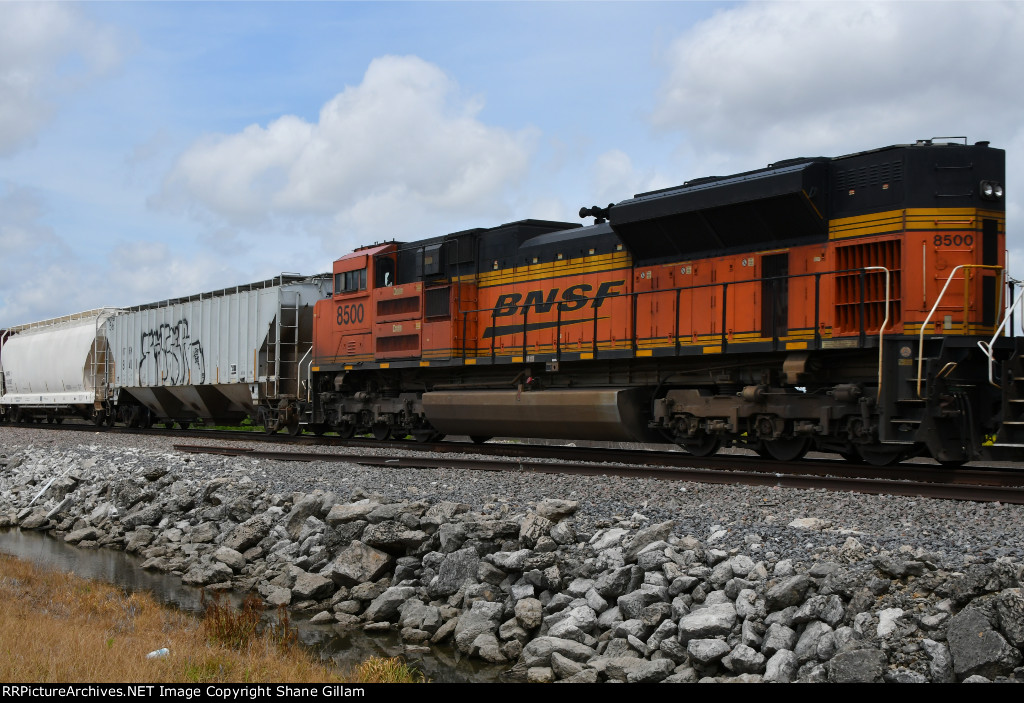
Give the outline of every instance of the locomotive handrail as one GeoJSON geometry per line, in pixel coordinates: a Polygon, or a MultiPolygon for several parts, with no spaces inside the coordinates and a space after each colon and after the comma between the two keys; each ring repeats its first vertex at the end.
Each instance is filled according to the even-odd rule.
{"type": "MultiPolygon", "coordinates": [[[[312,402],[312,381],[311,377],[312,371],[312,362],[311,361],[306,365],[307,379],[307,394],[306,402],[312,402]]],[[[297,376],[301,377],[302,364],[312,355],[312,346],[300,359],[297,366],[298,372],[297,376]]],[[[298,391],[295,395],[298,396],[298,391]]]]}
{"type": "MultiPolygon", "coordinates": [[[[638,298],[643,295],[676,294],[676,313],[674,323],[675,355],[680,355],[680,305],[682,292],[713,288],[720,288],[722,292],[721,309],[721,330],[717,333],[722,350],[729,344],[728,315],[728,288],[732,285],[748,285],[757,283],[814,277],[814,338],[816,343],[821,341],[820,317],[820,302],[821,276],[854,273],[861,273],[861,308],[858,313],[861,345],[865,340],[866,322],[863,306],[865,292],[863,276],[867,270],[886,271],[885,317],[879,330],[879,346],[881,346],[885,331],[891,319],[891,271],[885,267],[876,266],[826,271],[822,271],[761,277],[738,281],[726,281],[645,291],[634,291],[629,293],[583,296],[578,299],[590,302],[620,298],[629,298],[632,311],[632,342],[634,354],[638,348],[636,322],[638,298]]],[[[459,310],[458,314],[462,315],[462,360],[468,358],[468,319],[471,314],[489,313],[492,330],[497,326],[497,313],[504,306],[459,310]]],[[[555,358],[560,361],[564,350],[561,339],[563,321],[561,307],[556,304],[555,347],[555,358]]],[[[525,361],[529,328],[527,322],[528,309],[535,306],[531,304],[521,306],[523,341],[518,345],[525,361]]],[[[593,315],[589,319],[593,328],[590,351],[596,357],[600,349],[597,337],[598,324],[600,317],[597,308],[593,306],[593,315]]],[[[498,353],[497,334],[491,334],[489,355],[493,364],[498,353]]],[[[773,325],[772,336],[773,342],[777,344],[779,340],[778,330],[773,325]]],[[[773,286],[773,295],[777,293],[777,286],[773,286]]]]}
{"type": "MultiPolygon", "coordinates": [[[[996,341],[1002,334],[1009,323],[1012,327],[1012,312],[1024,297],[1024,287],[1014,301],[1008,308],[1011,314],[1004,314],[1003,319],[991,339],[987,342],[983,340],[977,342],[978,346],[988,358],[988,380],[991,385],[997,388],[1002,388],[999,384],[995,383],[993,376],[994,362],[994,352],[993,347],[996,341]]],[[[1012,283],[1011,285],[1011,294],[1012,292],[1012,283]]]]}
{"type": "MultiPolygon", "coordinates": [[[[879,330],[879,351],[878,374],[878,386],[876,400],[880,401],[882,396],[883,374],[883,339],[885,330],[889,322],[890,316],[890,270],[882,266],[871,266],[863,268],[864,271],[877,270],[884,271],[886,283],[885,290],[885,316],[879,330]]],[[[862,302],[864,296],[862,292],[862,302]]]]}
{"type": "MultiPolygon", "coordinates": [[[[921,394],[924,344],[924,335],[931,318],[939,306],[953,278],[960,269],[989,269],[1001,272],[1004,270],[1002,266],[977,264],[962,264],[953,268],[947,279],[936,300],[921,326],[919,338],[919,350],[916,386],[916,391],[918,398],[924,398],[921,394]]],[[[965,276],[965,311],[967,307],[967,294],[966,289],[968,278],[965,276]]]]}

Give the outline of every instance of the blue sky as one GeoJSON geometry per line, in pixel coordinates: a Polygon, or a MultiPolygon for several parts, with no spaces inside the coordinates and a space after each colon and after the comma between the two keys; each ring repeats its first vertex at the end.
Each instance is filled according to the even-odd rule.
{"type": "Polygon", "coordinates": [[[316,273],[358,245],[395,238],[407,240],[528,217],[576,221],[580,205],[603,204],[704,175],[729,173],[796,156],[834,155],[922,138],[965,135],[1008,150],[1011,249],[1016,264],[1020,202],[1013,190],[1024,150],[1024,100],[1011,82],[1024,65],[1024,3],[889,2],[566,2],[0,3],[0,327],[105,305],[130,305],[266,278],[282,271],[316,273]]]}

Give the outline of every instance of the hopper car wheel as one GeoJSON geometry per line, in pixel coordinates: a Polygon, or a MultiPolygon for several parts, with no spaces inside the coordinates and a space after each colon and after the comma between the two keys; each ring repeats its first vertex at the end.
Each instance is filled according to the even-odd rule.
{"type": "Polygon", "coordinates": [[[485,443],[491,439],[492,439],[492,436],[470,436],[470,440],[475,444],[481,444],[485,443]]]}
{"type": "Polygon", "coordinates": [[[690,454],[697,457],[707,457],[712,456],[717,453],[721,446],[721,440],[719,436],[715,435],[710,435],[702,432],[696,437],[680,443],[681,447],[690,454]]]}
{"type": "Polygon", "coordinates": [[[188,422],[177,422],[179,429],[184,430],[188,430],[190,427],[190,423],[188,422]]]}
{"type": "Polygon", "coordinates": [[[294,437],[300,435],[303,431],[303,427],[296,421],[294,424],[288,425],[285,429],[288,436],[294,437]]]}
{"type": "Polygon", "coordinates": [[[891,466],[900,462],[905,456],[903,448],[897,448],[887,447],[883,445],[862,445],[858,447],[858,452],[861,458],[868,464],[872,466],[881,467],[891,466]]]}
{"type": "Polygon", "coordinates": [[[372,428],[372,433],[376,441],[386,441],[391,435],[391,427],[387,423],[381,422],[376,422],[372,428]]]}
{"type": "Polygon", "coordinates": [[[328,426],[324,424],[309,424],[309,430],[315,435],[319,437],[324,435],[328,429],[328,426]]]}
{"type": "Polygon", "coordinates": [[[58,425],[63,423],[64,419],[64,418],[59,416],[55,418],[55,423],[58,424],[58,425]]]}
{"type": "Polygon", "coordinates": [[[163,427],[168,430],[170,430],[174,428],[175,423],[173,421],[163,422],[163,427]]]}
{"type": "Polygon", "coordinates": [[[54,422],[54,418],[51,414],[50,416],[47,416],[46,421],[47,424],[53,424],[54,422]]]}
{"type": "Polygon", "coordinates": [[[958,468],[964,465],[968,461],[965,459],[960,459],[958,460],[937,460],[943,468],[958,468]]]}
{"type": "Polygon", "coordinates": [[[413,432],[412,435],[415,441],[419,443],[423,443],[440,441],[445,435],[432,429],[421,429],[413,432]]]}
{"type": "Polygon", "coordinates": [[[840,456],[847,462],[853,464],[861,464],[865,463],[864,460],[856,450],[848,451],[839,452],[839,456],[840,456]]]}
{"type": "Polygon", "coordinates": [[[96,426],[102,426],[104,422],[104,416],[102,412],[98,411],[94,411],[92,417],[93,424],[96,426]]]}
{"type": "Polygon", "coordinates": [[[763,458],[784,462],[796,461],[804,457],[811,447],[810,439],[802,437],[793,437],[795,438],[768,440],[764,441],[757,452],[763,458]]]}

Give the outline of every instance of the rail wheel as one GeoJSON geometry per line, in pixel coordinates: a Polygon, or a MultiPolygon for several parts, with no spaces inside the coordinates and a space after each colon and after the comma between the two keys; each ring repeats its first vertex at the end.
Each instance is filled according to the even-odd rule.
{"type": "Polygon", "coordinates": [[[325,424],[319,423],[309,425],[309,429],[314,435],[319,436],[323,436],[326,432],[328,430],[328,426],[325,424]]]}
{"type": "Polygon", "coordinates": [[[857,449],[860,456],[866,463],[873,466],[882,467],[890,466],[900,462],[905,456],[905,450],[901,447],[890,447],[883,445],[860,445],[857,449]]]}
{"type": "Polygon", "coordinates": [[[440,441],[445,435],[432,429],[419,429],[412,432],[413,439],[418,443],[423,443],[440,441]]]}
{"type": "Polygon", "coordinates": [[[102,426],[105,420],[104,413],[100,410],[94,410],[92,417],[92,421],[95,426],[102,426]]]}
{"type": "Polygon", "coordinates": [[[191,422],[178,422],[177,424],[179,429],[182,430],[188,430],[190,427],[191,422]]]}
{"type": "Polygon", "coordinates": [[[492,439],[492,436],[470,436],[470,440],[475,444],[481,444],[485,443],[491,439],[492,439]]]}
{"type": "Polygon", "coordinates": [[[846,451],[838,452],[841,457],[847,462],[853,464],[862,464],[866,461],[854,450],[850,451],[846,451]]]}
{"type": "Polygon", "coordinates": [[[811,439],[803,437],[792,437],[792,438],[768,440],[764,441],[756,451],[763,458],[783,462],[796,461],[804,457],[811,447],[811,439]]]}
{"type": "Polygon", "coordinates": [[[356,433],[356,426],[350,422],[343,422],[332,427],[337,433],[341,439],[351,439],[356,433]]]}
{"type": "Polygon", "coordinates": [[[717,435],[711,435],[701,432],[696,437],[688,439],[679,443],[682,448],[691,455],[698,457],[707,457],[712,456],[717,453],[721,446],[721,438],[717,435]]]}
{"type": "Polygon", "coordinates": [[[392,435],[392,429],[390,425],[384,422],[375,422],[372,427],[372,434],[377,441],[385,441],[392,435]]]}

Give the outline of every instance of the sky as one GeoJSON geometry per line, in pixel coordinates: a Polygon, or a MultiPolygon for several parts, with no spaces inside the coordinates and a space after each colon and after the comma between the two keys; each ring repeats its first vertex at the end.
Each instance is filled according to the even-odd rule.
{"type": "Polygon", "coordinates": [[[1024,276],[1024,237],[1019,226],[1024,200],[1013,189],[1024,177],[1024,91],[1015,83],[1024,68],[1024,2],[149,2],[0,2],[0,328],[99,307],[135,305],[269,278],[281,272],[312,274],[330,270],[332,261],[359,246],[394,239],[406,241],[527,218],[577,221],[580,206],[609,203],[702,176],[729,174],[800,156],[833,156],[932,137],[964,137],[1007,150],[1008,241],[1011,275],[1024,276]]]}

